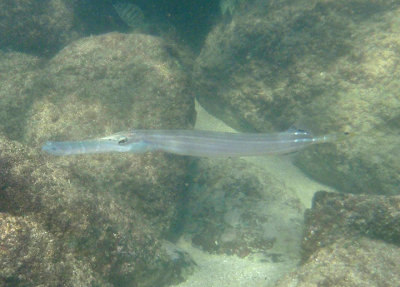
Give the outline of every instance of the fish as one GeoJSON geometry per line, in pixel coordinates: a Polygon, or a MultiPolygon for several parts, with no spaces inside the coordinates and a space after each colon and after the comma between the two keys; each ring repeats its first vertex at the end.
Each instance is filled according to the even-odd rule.
{"type": "Polygon", "coordinates": [[[224,16],[225,15],[233,16],[238,7],[244,0],[220,0],[220,2],[219,2],[221,14],[224,16]]]}
{"type": "Polygon", "coordinates": [[[230,157],[255,156],[277,154],[285,154],[297,151],[313,144],[331,142],[342,138],[345,134],[340,133],[314,137],[310,132],[303,130],[289,130],[284,132],[268,133],[237,133],[199,130],[133,130],[114,134],[101,138],[88,140],[76,141],[65,141],[61,142],[51,141],[46,142],[42,148],[43,151],[52,155],[61,156],[81,154],[89,154],[114,152],[141,153],[157,151],[161,151],[174,154],[199,157],[230,157]]]}
{"type": "Polygon", "coordinates": [[[122,1],[116,1],[112,4],[116,12],[123,22],[130,27],[135,29],[143,27],[145,24],[145,17],[143,11],[136,5],[127,1],[126,1],[120,0],[122,1]]]}

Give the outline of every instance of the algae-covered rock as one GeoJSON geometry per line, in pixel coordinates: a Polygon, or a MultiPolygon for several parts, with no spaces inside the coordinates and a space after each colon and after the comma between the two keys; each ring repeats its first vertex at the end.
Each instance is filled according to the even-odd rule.
{"type": "Polygon", "coordinates": [[[400,181],[400,159],[391,155],[400,153],[400,139],[398,135],[400,127],[399,70],[397,69],[400,23],[398,16],[399,4],[389,1],[354,1],[253,1],[232,16],[232,21],[219,23],[210,33],[195,65],[194,72],[197,93],[200,103],[215,115],[238,129],[259,131],[284,130],[294,125],[299,125],[319,134],[345,131],[355,133],[348,141],[334,145],[312,149],[300,156],[297,163],[312,176],[345,191],[393,194],[398,192],[400,181]]]}
{"type": "Polygon", "coordinates": [[[166,43],[160,38],[141,34],[129,34],[111,33],[99,36],[81,39],[68,46],[50,60],[38,84],[42,89],[32,109],[26,132],[26,142],[41,144],[49,138],[55,140],[69,140],[103,136],[117,132],[137,128],[177,128],[189,128],[194,122],[194,100],[189,89],[189,82],[184,65],[177,56],[177,47],[166,43]]]}
{"type": "Polygon", "coordinates": [[[1,241],[0,256],[0,286],[36,286],[40,285],[47,286],[111,286],[101,280],[101,277],[92,270],[88,262],[79,261],[67,252],[69,251],[62,241],[57,240],[54,235],[49,232],[42,226],[27,216],[14,216],[0,213],[0,237],[1,241]]]}
{"type": "Polygon", "coordinates": [[[400,281],[400,276],[398,271],[400,267],[400,249],[396,246],[377,240],[373,240],[362,238],[358,240],[340,240],[329,246],[322,248],[318,251],[302,266],[282,279],[274,286],[279,287],[299,287],[322,286],[330,287],[353,286],[397,286],[400,281]]]}
{"type": "Polygon", "coordinates": [[[37,95],[35,92],[36,79],[40,78],[40,73],[43,61],[37,57],[15,52],[9,52],[5,53],[0,51],[0,131],[12,139],[17,140],[21,140],[23,136],[28,112],[37,95]]]}
{"type": "MultiPolygon", "coordinates": [[[[12,126],[4,125],[4,135],[17,138],[22,144],[4,137],[0,141],[0,155],[1,211],[18,216],[30,215],[30,219],[44,228],[54,239],[56,245],[64,247],[58,250],[57,259],[67,255],[81,262],[83,267],[76,266],[76,272],[84,272],[83,268],[89,268],[88,274],[98,274],[100,284],[95,286],[161,286],[182,280],[190,273],[192,262],[186,257],[178,258],[161,242],[170,232],[171,224],[176,221],[181,196],[185,188],[187,159],[159,153],[137,155],[117,154],[70,157],[55,157],[41,153],[40,147],[47,140],[70,140],[104,136],[115,132],[137,128],[190,128],[194,120],[194,101],[188,89],[189,82],[185,68],[174,45],[165,43],[161,38],[137,34],[127,35],[115,33],[80,40],[67,47],[47,62],[41,62],[40,69],[34,70],[33,89],[29,94],[29,105],[20,107],[22,114],[13,113],[5,114],[12,101],[6,101],[3,108],[5,115],[14,117],[15,127],[24,127],[14,136],[12,126]]],[[[29,74],[22,69],[15,69],[20,79],[29,74]]],[[[26,276],[21,282],[25,285],[31,279],[26,276]]],[[[22,62],[28,67],[30,62],[22,57],[22,62]]],[[[11,100],[10,89],[4,92],[11,100]]],[[[55,273],[54,278],[65,273],[55,273]]],[[[12,276],[18,276],[19,269],[12,276]]]]}
{"type": "MultiPolygon", "coordinates": [[[[95,276],[97,281],[105,282],[102,286],[113,284],[120,286],[129,286],[133,283],[143,286],[154,286],[154,284],[146,285],[146,282],[160,282],[160,287],[170,282],[163,280],[166,274],[175,281],[169,268],[174,260],[160,243],[161,235],[167,228],[166,224],[172,218],[167,209],[164,214],[144,213],[141,209],[133,206],[119,194],[117,189],[102,193],[92,181],[84,183],[74,176],[73,172],[67,168],[51,162],[19,144],[2,138],[0,142],[0,160],[1,168],[0,181],[2,185],[0,209],[5,213],[21,217],[28,216],[30,221],[42,228],[41,234],[48,236],[42,240],[33,235],[25,242],[9,241],[7,248],[12,251],[22,249],[29,253],[43,251],[52,253],[49,259],[32,255],[32,260],[36,262],[31,273],[20,276],[23,269],[13,267],[13,263],[23,262],[23,258],[13,256],[13,262],[6,261],[4,266],[10,269],[9,273],[2,275],[2,280],[21,278],[20,286],[26,286],[30,280],[36,284],[42,280],[48,284],[56,280],[67,280],[60,277],[69,273],[68,268],[57,273],[47,280],[40,273],[43,268],[57,268],[65,258],[69,258],[71,267],[80,277],[75,280],[90,279],[95,276]],[[88,272],[85,276],[80,273],[88,272]]],[[[177,277],[187,261],[176,267],[177,277]]],[[[13,229],[18,229],[18,222],[6,225],[13,229]]],[[[171,210],[177,206],[166,197],[166,203],[171,205],[171,210]]],[[[27,238],[31,231],[26,230],[27,235],[22,237],[27,238]]],[[[162,196],[162,189],[158,197],[162,196]]],[[[146,200],[141,201],[146,205],[146,200]]]]}
{"type": "Polygon", "coordinates": [[[187,214],[185,232],[191,235],[192,243],[210,252],[222,254],[233,254],[243,257],[256,253],[263,254],[267,260],[274,262],[299,259],[300,242],[302,233],[303,215],[304,207],[295,195],[294,191],[286,187],[283,183],[276,179],[265,170],[244,160],[232,159],[209,160],[201,159],[193,172],[195,176],[193,186],[188,194],[187,214]]]}
{"type": "Polygon", "coordinates": [[[302,243],[302,265],[297,270],[283,278],[276,286],[387,286],[396,286],[400,279],[399,273],[400,263],[399,257],[400,253],[400,200],[400,196],[355,195],[324,192],[317,192],[313,200],[313,207],[305,213],[305,231],[302,243]]]}
{"type": "Polygon", "coordinates": [[[64,45],[72,40],[77,38],[79,34],[74,28],[75,21],[72,6],[73,1],[53,0],[14,0],[16,1],[0,0],[0,47],[5,48],[10,48],[17,51],[46,55],[59,49],[64,45]]]}
{"type": "MultiPolygon", "coordinates": [[[[166,44],[160,38],[139,34],[127,34],[112,33],[105,35],[82,39],[67,47],[53,58],[47,66],[40,83],[43,88],[41,97],[36,100],[31,110],[25,136],[26,143],[39,146],[48,139],[59,140],[75,140],[100,137],[122,131],[136,128],[161,129],[176,128],[189,128],[194,120],[194,101],[190,94],[187,76],[183,66],[173,52],[174,47],[166,44]]],[[[158,230],[163,231],[167,230],[170,222],[176,215],[176,201],[184,181],[186,159],[169,156],[161,153],[142,155],[109,155],[58,159],[66,164],[76,180],[85,186],[95,187],[100,192],[108,193],[113,190],[128,206],[144,212],[161,220],[158,230]]]]}
{"type": "Polygon", "coordinates": [[[329,245],[341,238],[352,238],[362,236],[382,240],[400,246],[400,196],[382,196],[342,194],[326,192],[317,192],[314,197],[312,209],[306,211],[305,218],[306,227],[302,244],[303,254],[303,260],[307,259],[319,249],[329,245]]]}

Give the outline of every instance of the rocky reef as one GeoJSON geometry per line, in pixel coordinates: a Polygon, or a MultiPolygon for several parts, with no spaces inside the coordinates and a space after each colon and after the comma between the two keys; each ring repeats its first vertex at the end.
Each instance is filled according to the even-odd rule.
{"type": "Polygon", "coordinates": [[[84,138],[134,128],[190,128],[194,121],[194,100],[188,89],[189,80],[185,72],[186,67],[174,51],[177,47],[166,43],[160,38],[139,34],[112,34],[82,39],[69,45],[48,61],[15,53],[3,53],[0,60],[3,69],[10,72],[2,77],[2,104],[0,109],[3,120],[1,127],[3,134],[0,142],[2,235],[4,240],[1,281],[11,282],[16,286],[25,286],[31,282],[50,285],[81,286],[160,286],[182,279],[182,271],[194,264],[188,258],[174,256],[162,243],[178,216],[181,196],[185,189],[187,158],[174,158],[159,152],[140,156],[113,155],[67,158],[55,158],[41,154],[40,145],[47,139],[84,138]],[[46,277],[48,270],[55,270],[50,277],[46,277]]]}
{"type": "Polygon", "coordinates": [[[195,63],[194,72],[196,93],[201,104],[214,115],[237,129],[244,131],[261,131],[284,130],[294,126],[308,129],[317,134],[326,134],[334,132],[350,132],[354,134],[349,140],[335,144],[317,147],[300,154],[297,160],[297,165],[318,180],[347,192],[396,194],[400,185],[399,158],[391,156],[399,153],[399,88],[396,50],[399,45],[399,23],[397,15],[398,3],[390,1],[292,1],[249,1],[244,7],[240,6],[230,21],[220,21],[208,35],[205,43],[195,63]]]}
{"type": "Polygon", "coordinates": [[[395,286],[400,280],[398,272],[400,265],[399,257],[400,247],[399,234],[400,230],[399,219],[400,214],[399,205],[400,200],[399,196],[346,195],[336,193],[316,192],[313,202],[313,207],[306,212],[306,226],[302,244],[303,255],[302,264],[297,270],[291,273],[277,283],[276,287],[291,286],[375,286],[395,286]]]}
{"type": "Polygon", "coordinates": [[[202,251],[241,260],[261,258],[260,263],[274,264],[275,279],[299,263],[299,267],[279,281],[276,286],[396,286],[399,281],[399,206],[400,166],[400,112],[398,55],[400,34],[399,5],[396,1],[265,0],[189,1],[134,1],[146,19],[146,29],[130,30],[108,0],[85,1],[77,0],[0,0],[0,286],[114,286],[161,287],[185,281],[198,266],[188,253],[176,244],[177,239],[184,238],[202,251]],[[316,135],[349,132],[347,139],[311,147],[293,156],[295,164],[308,175],[340,192],[317,192],[312,208],[306,211],[310,197],[298,194],[307,187],[290,184],[295,180],[283,165],[276,165],[284,176],[278,177],[269,170],[248,160],[236,159],[196,159],[157,152],[141,154],[109,154],[69,157],[55,157],[43,154],[40,149],[44,142],[95,138],[130,129],[192,129],[196,121],[195,98],[212,114],[239,131],[282,131],[294,126],[312,131],[316,135]]]}

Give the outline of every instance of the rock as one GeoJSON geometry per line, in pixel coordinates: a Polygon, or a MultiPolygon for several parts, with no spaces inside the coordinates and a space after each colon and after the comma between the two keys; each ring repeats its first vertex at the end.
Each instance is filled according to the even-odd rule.
{"type": "Polygon", "coordinates": [[[26,121],[28,117],[28,113],[35,99],[39,95],[35,91],[37,80],[40,76],[41,68],[44,61],[37,57],[21,53],[13,52],[9,52],[5,53],[0,51],[0,131],[6,135],[11,139],[16,140],[21,140],[24,134],[26,121]]]}
{"type": "MultiPolygon", "coordinates": [[[[159,241],[162,234],[168,231],[168,223],[173,217],[176,203],[167,201],[171,198],[165,198],[165,203],[172,205],[161,215],[152,214],[151,204],[142,199],[141,205],[149,205],[149,211],[146,215],[140,208],[130,204],[129,196],[123,197],[123,193],[117,189],[113,189],[110,183],[102,182],[107,192],[97,187],[102,183],[93,181],[82,182],[70,169],[60,167],[58,163],[53,163],[39,156],[35,152],[24,147],[17,143],[2,138],[0,142],[0,181],[3,187],[1,194],[2,199],[0,207],[4,213],[19,216],[30,215],[30,221],[40,224],[54,241],[54,245],[63,248],[57,248],[56,263],[68,255],[74,260],[82,261],[83,267],[91,269],[93,274],[101,274],[98,280],[125,287],[133,282],[145,282],[150,278],[156,281],[158,276],[163,281],[163,275],[172,273],[166,268],[172,259],[167,256],[163,250],[159,241]],[[153,273],[157,269],[157,276],[153,273]]],[[[16,270],[10,277],[19,277],[20,268],[16,270]]],[[[27,280],[38,275],[33,271],[32,275],[25,277],[27,280]]],[[[132,192],[138,189],[139,183],[132,187],[132,192]]],[[[76,272],[84,272],[77,267],[76,272]]],[[[32,242],[33,246],[40,243],[32,242]]],[[[137,198],[135,203],[140,204],[137,198]]],[[[158,205],[155,199],[154,205],[158,205]]],[[[22,281],[22,285],[28,282],[22,281]]],[[[62,274],[58,272],[55,276],[62,274]]]]}
{"type": "MultiPolygon", "coordinates": [[[[88,275],[99,274],[100,286],[114,285],[129,286],[136,284],[143,286],[161,286],[182,280],[189,274],[185,268],[189,266],[190,260],[174,260],[162,245],[162,241],[171,231],[171,225],[177,219],[181,196],[185,189],[187,158],[155,153],[138,155],[128,154],[114,154],[74,157],[55,157],[42,154],[39,147],[48,139],[63,140],[105,136],[120,131],[135,128],[190,128],[194,120],[194,101],[190,93],[186,67],[177,55],[181,54],[174,45],[166,43],[160,38],[138,34],[129,35],[113,33],[79,40],[68,46],[49,61],[36,66],[36,60],[27,60],[22,56],[6,56],[16,63],[21,60],[21,67],[28,67],[32,62],[34,79],[26,83],[34,87],[25,93],[30,96],[28,106],[19,107],[23,114],[13,114],[13,121],[24,128],[13,136],[12,127],[5,124],[3,130],[6,136],[0,137],[0,159],[1,209],[4,213],[19,216],[31,215],[31,221],[40,225],[52,236],[57,244],[64,246],[57,258],[68,256],[82,263],[83,269],[76,265],[76,272],[84,272],[84,268],[90,268],[88,275]],[[19,142],[9,140],[8,135],[18,138],[19,142]]],[[[15,73],[21,79],[30,74],[17,67],[15,73]]],[[[26,284],[34,275],[24,277],[20,284],[26,284]]],[[[9,77],[4,80],[5,85],[12,83],[9,77]]],[[[18,269],[11,277],[19,277],[18,269]]],[[[14,90],[10,89],[3,92],[12,99],[7,93],[14,90]]],[[[10,99],[6,104],[13,104],[10,99]]]]}
{"type": "MultiPolygon", "coordinates": [[[[43,87],[42,97],[36,100],[30,111],[29,123],[25,137],[25,143],[40,146],[48,139],[59,140],[75,140],[105,136],[116,132],[138,128],[150,129],[189,128],[194,120],[194,102],[189,90],[189,82],[184,70],[185,68],[173,54],[174,47],[170,47],[159,38],[147,35],[110,33],[106,35],[82,39],[67,47],[49,62],[39,84],[43,87]]],[[[176,216],[176,206],[180,191],[184,184],[185,168],[187,160],[183,157],[175,158],[160,152],[142,155],[113,154],[85,157],[77,157],[50,159],[63,162],[77,180],[101,192],[108,193],[112,190],[118,190],[123,201],[131,207],[157,218],[158,228],[161,232],[167,231],[170,223],[176,216]]]]}
{"type": "Polygon", "coordinates": [[[303,265],[293,272],[287,275],[276,284],[275,287],[309,287],[324,286],[328,287],[341,286],[397,286],[400,281],[400,276],[398,271],[400,267],[400,249],[396,246],[377,240],[372,240],[364,238],[360,238],[357,240],[351,239],[349,240],[341,239],[333,244],[320,249],[303,265]]]}
{"type": "Polygon", "coordinates": [[[372,239],[379,239],[400,246],[400,196],[389,196],[356,195],[325,192],[317,192],[314,197],[312,209],[306,211],[305,218],[306,229],[302,244],[303,254],[303,260],[307,259],[319,249],[332,244],[337,240],[341,238],[368,237],[372,239]]]}
{"type": "Polygon", "coordinates": [[[100,279],[100,275],[95,273],[87,262],[80,261],[71,254],[67,247],[52,234],[28,216],[13,216],[2,213],[0,215],[0,236],[1,240],[0,247],[0,286],[25,286],[29,282],[34,285],[59,286],[89,286],[94,284],[98,286],[110,286],[100,279]]]}
{"type": "Polygon", "coordinates": [[[117,132],[137,128],[151,129],[188,128],[195,122],[194,100],[189,89],[189,82],[184,65],[177,56],[177,48],[164,42],[161,38],[140,34],[129,34],[112,33],[104,35],[86,38],[73,43],[55,56],[47,65],[38,84],[41,88],[40,95],[32,106],[26,137],[26,142],[41,144],[47,139],[68,140],[103,136],[117,132]]]}
{"type": "Polygon", "coordinates": [[[74,13],[71,4],[74,1],[52,0],[16,0],[14,1],[0,0],[0,47],[5,48],[10,48],[17,51],[37,54],[42,55],[48,55],[53,53],[74,39],[78,39],[79,33],[73,29],[75,24],[74,13]]]}
{"type": "Polygon", "coordinates": [[[240,257],[244,257],[256,253],[262,254],[266,259],[273,262],[299,259],[300,241],[302,230],[304,206],[300,202],[294,192],[263,169],[243,160],[237,159],[201,159],[193,171],[196,175],[193,186],[187,196],[188,200],[186,208],[188,213],[185,223],[184,232],[191,235],[194,244],[209,252],[215,253],[234,254],[240,257]]]}
{"type": "Polygon", "coordinates": [[[317,192],[313,200],[313,207],[305,213],[305,232],[302,244],[302,262],[300,267],[280,280],[275,286],[380,286],[397,286],[400,281],[400,276],[398,271],[400,267],[400,240],[400,196],[385,196],[357,195],[322,192],[317,192]]]}
{"type": "Polygon", "coordinates": [[[400,183],[400,159],[391,155],[400,153],[399,127],[400,105],[398,80],[400,73],[396,66],[398,55],[395,48],[400,45],[399,38],[400,24],[397,13],[398,4],[391,1],[375,1],[372,10],[370,1],[277,1],[253,1],[234,14],[231,21],[220,21],[209,34],[194,67],[195,86],[200,103],[216,116],[237,129],[251,131],[285,130],[294,125],[298,125],[319,134],[349,131],[354,133],[354,137],[345,142],[317,147],[300,154],[296,163],[311,176],[346,192],[397,194],[400,183]]]}

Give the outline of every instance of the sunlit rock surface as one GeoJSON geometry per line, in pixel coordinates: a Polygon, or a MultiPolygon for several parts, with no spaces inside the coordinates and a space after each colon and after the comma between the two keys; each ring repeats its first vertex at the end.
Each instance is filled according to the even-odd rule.
{"type": "MultiPolygon", "coordinates": [[[[157,190],[151,183],[137,181],[130,183],[130,194],[106,181],[100,182],[89,176],[91,170],[84,171],[86,176],[82,177],[76,174],[77,170],[69,168],[62,163],[51,162],[17,143],[2,139],[0,156],[2,192],[1,210],[6,214],[22,217],[28,216],[33,224],[40,225],[47,237],[40,241],[33,235],[25,241],[8,240],[5,250],[24,249],[29,255],[37,249],[55,253],[49,260],[40,261],[38,255],[32,255],[32,260],[38,260],[38,266],[33,266],[29,274],[18,268],[13,268],[10,261],[4,263],[10,271],[1,275],[2,280],[14,282],[16,280],[23,286],[30,281],[36,282],[37,278],[42,278],[40,273],[46,264],[55,269],[66,256],[71,260],[72,269],[88,268],[87,280],[94,276],[96,280],[124,286],[133,282],[139,282],[144,286],[151,286],[155,282],[161,285],[176,281],[175,276],[179,279],[180,270],[190,262],[186,260],[179,261],[168,253],[160,242],[161,235],[167,233],[170,222],[175,217],[176,201],[179,186],[174,186],[175,190],[168,190],[169,186],[157,190]],[[153,195],[153,206],[148,198],[139,198],[141,193],[146,191],[153,195]],[[152,273],[157,269],[157,277],[152,273]],[[37,247],[38,243],[45,247],[37,247]],[[176,266],[173,272],[171,266],[176,266]]],[[[60,280],[65,284],[81,278],[61,277],[70,271],[66,270],[55,274],[48,280],[60,280]]],[[[24,258],[9,256],[14,258],[15,265],[24,258]]],[[[163,167],[153,168],[161,175],[163,167]]],[[[15,227],[13,222],[8,224],[11,229],[15,227]]],[[[0,234],[5,238],[8,234],[0,234]]]]}
{"type": "Polygon", "coordinates": [[[306,212],[304,237],[302,243],[302,265],[293,272],[284,277],[276,286],[360,286],[396,286],[400,279],[399,273],[400,263],[400,243],[399,239],[400,229],[399,221],[400,211],[400,196],[390,196],[353,195],[323,192],[317,192],[313,201],[313,207],[306,212]]]}
{"type": "MultiPolygon", "coordinates": [[[[16,106],[15,110],[20,112],[13,113],[7,108],[15,106],[11,92],[19,88],[4,90],[5,98],[3,109],[4,117],[9,117],[13,121],[3,123],[4,136],[0,147],[1,181],[4,188],[1,192],[3,213],[19,216],[30,215],[31,220],[40,224],[50,237],[54,237],[55,246],[62,245],[65,249],[58,250],[55,261],[60,260],[67,254],[84,265],[99,281],[120,286],[156,286],[161,286],[182,280],[191,272],[190,266],[194,263],[187,257],[173,257],[161,241],[170,233],[171,224],[177,219],[181,196],[185,189],[187,159],[159,153],[139,155],[113,154],[84,157],[54,157],[42,154],[39,147],[47,140],[64,140],[106,136],[115,132],[137,128],[190,128],[194,121],[194,101],[188,88],[189,81],[185,68],[174,45],[165,43],[162,39],[146,35],[113,33],[79,40],[68,46],[47,62],[40,62],[40,70],[36,64],[37,60],[21,55],[3,57],[8,61],[23,62],[26,67],[34,67],[35,71],[14,68],[16,77],[26,84],[27,88],[20,93],[29,101],[27,105],[16,106]],[[15,121],[19,133],[14,133],[12,125],[15,121]],[[19,141],[9,141],[7,135],[19,141]]],[[[30,280],[35,281],[41,268],[21,279],[21,286],[30,280]]],[[[4,280],[19,278],[20,269],[14,269],[4,280]]],[[[4,83],[9,85],[13,83],[12,77],[5,77],[4,83]]],[[[66,282],[73,282],[73,278],[57,278],[66,282]]]]}
{"type": "Polygon", "coordinates": [[[352,238],[361,236],[385,241],[400,246],[400,196],[394,196],[353,195],[323,192],[317,192],[313,200],[313,207],[306,212],[305,220],[306,226],[302,245],[303,247],[303,260],[307,259],[310,255],[320,248],[330,245],[335,241],[343,237],[352,238]]]}
{"type": "Polygon", "coordinates": [[[314,178],[348,192],[360,192],[392,194],[397,193],[400,182],[400,159],[391,155],[400,153],[400,139],[398,135],[400,127],[399,68],[397,70],[400,23],[398,16],[399,4],[391,1],[283,1],[255,1],[233,14],[231,21],[220,21],[209,34],[195,65],[194,72],[195,83],[198,99],[204,107],[229,124],[241,130],[269,131],[287,129],[292,126],[308,129],[317,134],[337,132],[351,132],[355,135],[346,141],[333,145],[311,149],[300,156],[297,163],[314,178]]]}
{"type": "Polygon", "coordinates": [[[374,240],[363,238],[356,240],[340,240],[329,246],[322,248],[318,251],[302,266],[279,281],[275,286],[278,287],[299,287],[322,286],[330,287],[349,286],[397,286],[400,279],[399,273],[400,263],[399,259],[400,251],[398,247],[378,240],[374,240]]]}
{"type": "Polygon", "coordinates": [[[68,46],[49,61],[38,84],[42,89],[31,109],[31,115],[26,132],[27,142],[42,142],[50,138],[58,140],[68,140],[97,137],[135,128],[189,128],[194,122],[194,103],[184,65],[176,55],[178,48],[164,42],[161,38],[140,34],[129,34],[111,33],[82,39],[68,46]]]}
{"type": "Polygon", "coordinates": [[[4,213],[0,213],[0,236],[1,240],[0,259],[0,282],[1,286],[27,286],[26,282],[32,282],[32,285],[62,286],[71,285],[89,286],[93,284],[98,284],[101,286],[109,286],[90,266],[89,262],[81,261],[72,254],[73,251],[65,242],[58,240],[55,235],[49,232],[39,223],[35,220],[31,220],[30,216],[15,216],[4,213]]]}

